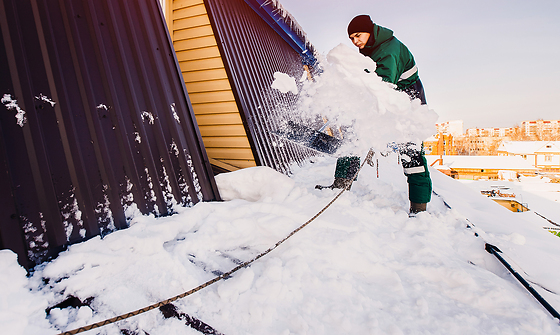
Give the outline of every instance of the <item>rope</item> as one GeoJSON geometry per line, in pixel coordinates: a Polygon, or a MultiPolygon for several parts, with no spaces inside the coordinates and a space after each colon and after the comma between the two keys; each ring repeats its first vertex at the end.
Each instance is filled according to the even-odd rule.
{"type": "Polygon", "coordinates": [[[558,226],[556,227],[560,227],[560,224],[558,224],[551,220],[545,217],[539,213],[535,211],[533,211],[535,214],[546,220],[553,225],[558,226]]]}
{"type": "MultiPolygon", "coordinates": [[[[481,238],[485,244],[485,250],[489,253],[496,257],[498,260],[527,290],[554,318],[560,320],[560,314],[527,282],[519,273],[514,270],[511,266],[500,254],[504,253],[497,247],[491,244],[486,242],[482,236],[475,231],[475,236],[481,238]]],[[[442,196],[433,191],[433,193],[440,198],[448,209],[452,209],[452,207],[446,202],[442,196]]],[[[474,230],[475,226],[468,218],[464,218],[470,224],[466,227],[474,230]]],[[[530,282],[544,289],[549,292],[556,294],[556,293],[549,290],[538,284],[530,282]]],[[[521,269],[526,275],[528,273],[521,269]]],[[[519,265],[516,265],[520,268],[519,265]]]]}
{"type": "Polygon", "coordinates": [[[497,247],[487,243],[485,245],[485,250],[489,253],[494,255],[506,268],[533,296],[553,317],[560,320],[560,314],[526,281],[523,277],[518,274],[504,258],[500,256],[501,251],[497,247]]]}
{"type": "MultiPolygon", "coordinates": [[[[143,308],[92,324],[68,331],[57,334],[59,335],[72,335],[98,328],[142,314],[193,294],[225,278],[227,278],[239,270],[248,266],[269,253],[312,222],[330,207],[345,191],[349,189],[364,165],[367,159],[364,159],[358,170],[350,181],[327,205],[311,218],[274,245],[265,251],[248,261],[239,265],[231,270],[204,283],[197,287],[168,299],[159,302],[143,308]]],[[[369,156],[372,151],[370,150],[367,157],[369,156]]]]}

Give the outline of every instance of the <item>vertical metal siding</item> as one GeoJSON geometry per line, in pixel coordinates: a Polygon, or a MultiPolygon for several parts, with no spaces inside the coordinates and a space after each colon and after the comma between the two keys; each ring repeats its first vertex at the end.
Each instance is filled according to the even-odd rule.
{"type": "Polygon", "coordinates": [[[12,249],[19,254],[20,263],[30,267],[55,254],[69,244],[125,227],[135,211],[143,213],[170,214],[174,205],[189,206],[202,200],[218,200],[219,196],[174,53],[157,0],[139,0],[132,6],[125,0],[0,0],[0,26],[2,30],[0,48],[0,97],[9,94],[26,113],[27,121],[22,127],[16,124],[15,113],[5,101],[0,108],[0,152],[2,172],[0,186],[0,247],[12,249]]]}
{"type": "Polygon", "coordinates": [[[173,1],[173,23],[171,27],[173,41],[183,73],[184,78],[206,149],[212,165],[228,170],[234,170],[246,167],[255,166],[253,151],[249,142],[235,99],[207,13],[203,0],[173,1]]]}
{"type": "Polygon", "coordinates": [[[258,164],[268,166],[282,172],[287,172],[291,163],[300,162],[307,157],[318,154],[314,151],[272,135],[280,126],[277,120],[288,118],[295,113],[296,95],[284,94],[270,88],[276,71],[282,72],[299,79],[303,70],[302,57],[280,36],[243,0],[204,0],[208,12],[235,95],[244,120],[249,138],[254,148],[255,158],[258,164]]]}

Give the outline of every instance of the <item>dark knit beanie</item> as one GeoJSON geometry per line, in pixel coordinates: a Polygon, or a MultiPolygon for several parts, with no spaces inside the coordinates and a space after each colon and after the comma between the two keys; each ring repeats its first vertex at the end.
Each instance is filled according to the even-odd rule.
{"type": "Polygon", "coordinates": [[[369,15],[361,15],[354,17],[351,21],[348,26],[348,36],[349,36],[354,33],[359,32],[367,32],[369,33],[373,31],[373,27],[374,25],[369,15]]]}

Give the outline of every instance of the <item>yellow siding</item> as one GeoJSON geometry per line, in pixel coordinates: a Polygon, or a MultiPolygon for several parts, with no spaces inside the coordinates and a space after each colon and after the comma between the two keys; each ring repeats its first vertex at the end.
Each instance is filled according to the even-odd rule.
{"type": "Polygon", "coordinates": [[[225,102],[234,100],[233,92],[229,91],[212,91],[214,92],[194,93],[188,93],[192,103],[199,104],[205,103],[220,102],[225,102]]]}
{"type": "Polygon", "coordinates": [[[249,147],[249,143],[246,136],[241,136],[239,137],[227,137],[229,138],[221,137],[206,137],[204,141],[206,142],[204,143],[208,143],[213,147],[225,147],[228,145],[234,144],[238,147],[249,147]]]}
{"type": "Polygon", "coordinates": [[[191,38],[195,38],[203,36],[213,36],[213,32],[211,26],[207,25],[208,26],[201,26],[197,27],[178,30],[175,30],[173,34],[174,41],[177,41],[191,38]]]}
{"type": "Polygon", "coordinates": [[[186,6],[188,7],[180,7],[174,8],[175,14],[179,17],[192,17],[202,15],[206,15],[206,11],[205,7],[203,3],[199,3],[201,4],[186,6]]]}
{"type": "Polygon", "coordinates": [[[225,113],[223,114],[213,114],[201,115],[197,116],[197,122],[199,126],[214,125],[237,125],[243,122],[242,121],[238,113],[225,113]]]}
{"type": "Polygon", "coordinates": [[[211,46],[213,47],[199,48],[190,50],[180,51],[176,51],[177,58],[179,62],[185,61],[198,60],[216,58],[220,58],[220,54],[219,50],[217,46],[211,46]]]}
{"type": "Polygon", "coordinates": [[[185,83],[191,83],[208,81],[215,80],[224,79],[228,80],[227,74],[224,68],[220,68],[216,69],[200,71],[192,71],[183,73],[184,77],[185,83]]]}
{"type": "Polygon", "coordinates": [[[186,86],[189,93],[196,93],[216,91],[225,91],[230,90],[230,85],[228,79],[216,79],[218,80],[208,81],[186,82],[186,86]]]}
{"type": "Polygon", "coordinates": [[[200,37],[192,38],[188,39],[178,40],[174,42],[174,47],[181,50],[186,49],[191,49],[207,47],[215,46],[217,44],[215,39],[214,36],[204,36],[200,37]]]}
{"type": "Polygon", "coordinates": [[[175,0],[173,1],[172,2],[172,8],[175,10],[187,7],[191,7],[191,6],[203,4],[203,0],[175,0]]]}
{"type": "Polygon", "coordinates": [[[240,159],[248,160],[253,158],[252,152],[250,148],[244,149],[246,148],[205,148],[209,156],[218,160],[223,159],[227,159],[231,160],[240,159]]]}
{"type": "Polygon", "coordinates": [[[224,113],[233,112],[237,113],[237,105],[233,102],[214,102],[216,103],[193,104],[193,108],[196,115],[224,113]]]}
{"type": "MultiPolygon", "coordinates": [[[[231,137],[246,136],[245,128],[241,125],[214,125],[210,126],[199,126],[200,131],[203,138],[207,136],[216,137],[231,137]]],[[[208,147],[205,148],[208,149],[208,147]]],[[[205,145],[206,147],[206,142],[205,145]]]]}
{"type": "Polygon", "coordinates": [[[214,164],[228,170],[256,166],[250,145],[217,44],[203,0],[166,0],[172,15],[167,22],[172,22],[170,30],[177,57],[209,159],[214,164]]]}
{"type": "MultiPolygon", "coordinates": [[[[207,15],[199,15],[197,16],[189,17],[181,19],[176,19],[175,18],[173,22],[174,30],[186,29],[195,27],[206,26],[210,25],[210,23],[209,19],[207,15]]],[[[178,17],[174,16],[174,18],[178,17]]]]}
{"type": "Polygon", "coordinates": [[[254,159],[246,160],[230,160],[224,159],[220,161],[223,162],[227,164],[233,165],[240,168],[240,169],[245,168],[253,167],[256,166],[254,159]]]}

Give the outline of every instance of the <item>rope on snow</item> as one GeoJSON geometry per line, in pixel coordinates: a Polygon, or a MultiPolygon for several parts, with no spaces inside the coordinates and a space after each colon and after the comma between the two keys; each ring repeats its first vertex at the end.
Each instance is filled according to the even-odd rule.
{"type": "MultiPolygon", "coordinates": [[[[484,241],[485,245],[485,250],[489,253],[495,256],[504,267],[518,280],[553,317],[560,320],[560,315],[539,293],[518,273],[511,267],[511,265],[499,254],[503,253],[499,248],[495,246],[484,241]]],[[[443,197],[434,191],[432,191],[434,195],[438,196],[442,200],[444,204],[448,209],[453,209],[443,198],[443,197]]],[[[466,218],[468,223],[467,228],[475,227],[475,225],[466,218]]],[[[548,291],[554,294],[555,293],[539,285],[539,286],[548,291]]],[[[476,237],[481,237],[476,231],[475,233],[474,233],[476,237]]]]}
{"type": "Polygon", "coordinates": [[[312,222],[324,212],[347,190],[348,190],[368,159],[367,158],[372,156],[373,152],[370,150],[357,171],[354,175],[351,180],[327,205],[311,218],[303,224],[294,230],[284,238],[268,249],[247,262],[241,264],[231,270],[204,283],[197,287],[168,299],[159,302],[143,308],[130,312],[108,319],[72,330],[60,333],[57,335],[72,335],[98,328],[139,315],[154,309],[160,308],[173,302],[193,294],[221,280],[229,277],[239,270],[248,266],[269,253],[312,222]]]}

